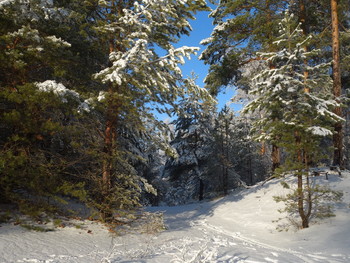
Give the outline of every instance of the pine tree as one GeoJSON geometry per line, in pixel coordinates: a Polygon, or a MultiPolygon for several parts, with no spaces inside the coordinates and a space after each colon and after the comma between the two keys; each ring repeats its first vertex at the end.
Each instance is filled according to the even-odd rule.
{"type": "MultiPolygon", "coordinates": [[[[174,121],[175,127],[175,134],[174,138],[171,142],[171,146],[176,150],[177,156],[169,158],[166,163],[164,173],[164,177],[168,179],[171,183],[169,193],[167,194],[166,201],[172,204],[179,204],[188,202],[194,200],[203,200],[209,191],[215,191],[215,183],[211,179],[213,164],[213,131],[214,125],[215,107],[212,100],[203,100],[197,93],[190,92],[179,102],[180,110],[178,118],[174,121]]],[[[186,85],[195,85],[193,79],[190,79],[186,85]]]]}
{"type": "Polygon", "coordinates": [[[217,147],[219,151],[218,156],[218,160],[221,171],[222,190],[224,195],[228,195],[229,181],[229,177],[232,177],[233,165],[232,161],[230,157],[232,157],[231,153],[232,149],[232,122],[234,117],[232,112],[226,104],[225,107],[219,112],[218,116],[215,121],[215,135],[217,147]]]}
{"type": "Polygon", "coordinates": [[[73,60],[74,55],[68,51],[71,45],[64,36],[73,31],[64,26],[58,30],[57,25],[66,21],[76,25],[77,21],[68,19],[71,10],[67,10],[59,4],[55,5],[50,1],[1,1],[0,6],[0,96],[1,105],[0,116],[1,120],[0,143],[1,147],[0,156],[0,186],[4,199],[19,204],[23,209],[44,208],[55,204],[59,194],[68,194],[85,197],[81,181],[71,177],[68,171],[73,164],[68,156],[74,151],[71,146],[73,130],[71,122],[80,103],[79,94],[60,83],[65,80],[67,62],[73,60]]]}
{"type": "Polygon", "coordinates": [[[297,199],[299,215],[302,221],[302,228],[308,227],[311,213],[312,200],[307,192],[311,189],[308,170],[310,162],[317,162],[319,149],[319,138],[332,135],[331,123],[342,120],[332,112],[332,108],[338,106],[331,93],[331,80],[328,74],[329,65],[325,63],[315,64],[312,58],[317,54],[317,50],[307,51],[303,47],[308,44],[310,37],[303,37],[302,30],[299,25],[293,28],[294,18],[287,11],[285,17],[281,22],[280,37],[274,42],[279,48],[278,52],[262,53],[258,54],[269,63],[271,61],[277,68],[263,70],[253,79],[251,93],[258,95],[258,98],[246,106],[246,111],[264,111],[264,118],[256,121],[253,128],[256,134],[255,138],[259,140],[269,140],[273,138],[279,138],[278,145],[284,148],[288,155],[282,170],[287,171],[293,171],[298,178],[297,199]],[[306,70],[309,75],[307,79],[303,76],[306,70]]]}
{"type": "MultiPolygon", "coordinates": [[[[222,87],[233,85],[240,89],[248,90],[248,86],[242,81],[244,68],[260,59],[255,56],[255,52],[261,50],[270,51],[274,50],[273,40],[278,31],[278,26],[276,21],[280,18],[281,10],[284,10],[289,1],[277,1],[273,0],[259,1],[248,1],[237,0],[233,1],[221,1],[217,4],[217,8],[210,15],[214,20],[215,27],[211,35],[208,39],[202,41],[202,44],[207,45],[206,50],[201,54],[200,58],[210,65],[209,73],[205,80],[207,88],[216,93],[220,91],[222,87]]],[[[272,164],[272,170],[278,167],[280,162],[279,148],[273,145],[273,150],[271,154],[272,164]]],[[[272,67],[275,65],[268,65],[272,67]]]]}
{"type": "MultiPolygon", "coordinates": [[[[338,0],[331,0],[331,6],[332,28],[332,40],[333,62],[333,93],[339,101],[342,94],[341,74],[340,63],[340,54],[339,31],[338,4],[338,0]]],[[[333,143],[335,150],[334,149],[333,165],[340,166],[338,167],[344,168],[343,161],[344,163],[343,148],[343,122],[337,122],[334,127],[335,128],[335,132],[333,136],[333,143]]],[[[342,109],[340,106],[335,108],[335,112],[339,117],[343,117],[342,109]]]]}
{"type": "MultiPolygon", "coordinates": [[[[342,99],[343,89],[347,86],[341,84],[341,77],[342,73],[340,70],[340,56],[339,31],[340,33],[339,25],[342,25],[342,30],[347,29],[343,26],[346,24],[347,14],[349,11],[349,6],[348,1],[339,0],[335,1],[324,0],[316,1],[297,0],[292,2],[291,11],[298,16],[298,20],[302,23],[301,27],[304,34],[312,33],[318,36],[316,41],[309,42],[311,46],[319,48],[323,50],[319,57],[319,60],[328,61],[333,58],[333,93],[341,103],[342,99]]],[[[344,152],[343,139],[343,123],[339,122],[334,124],[334,128],[336,131],[333,136],[333,146],[334,148],[332,165],[343,167],[344,163],[343,150],[344,152]]],[[[342,117],[342,107],[336,107],[335,111],[338,116],[342,117]]],[[[307,72],[305,72],[305,77],[307,77],[307,72]]]]}
{"type": "Polygon", "coordinates": [[[235,1],[218,1],[216,9],[209,15],[214,19],[213,22],[216,26],[209,38],[202,41],[202,44],[208,46],[201,54],[200,59],[210,66],[209,73],[205,80],[206,86],[212,93],[216,94],[224,87],[231,85],[235,85],[241,88],[247,88],[238,84],[241,78],[242,70],[241,68],[257,58],[254,55],[256,51],[266,47],[272,46],[272,39],[276,36],[278,29],[278,25],[276,22],[280,16],[280,11],[285,9],[289,1],[277,1],[273,0],[255,1],[233,0],[235,1]]]}
{"type": "MultiPolygon", "coordinates": [[[[122,123],[132,121],[136,129],[143,130],[143,120],[154,120],[150,107],[157,108],[161,111],[167,111],[166,105],[175,106],[178,97],[186,92],[179,86],[182,76],[181,71],[178,65],[184,63],[184,58],[188,57],[199,49],[191,47],[174,48],[173,44],[178,41],[179,37],[184,34],[189,34],[191,29],[188,19],[194,19],[193,14],[206,8],[205,1],[147,1],[100,1],[98,9],[101,14],[98,25],[96,29],[104,42],[106,50],[110,55],[104,69],[95,74],[95,78],[101,81],[104,85],[104,125],[101,132],[104,141],[103,148],[101,195],[107,202],[113,191],[114,177],[119,176],[113,159],[118,155],[120,146],[118,130],[122,123]],[[166,54],[162,56],[157,54],[162,49],[166,54]]],[[[112,215],[110,208],[102,212],[104,220],[109,220],[112,215]]]]}

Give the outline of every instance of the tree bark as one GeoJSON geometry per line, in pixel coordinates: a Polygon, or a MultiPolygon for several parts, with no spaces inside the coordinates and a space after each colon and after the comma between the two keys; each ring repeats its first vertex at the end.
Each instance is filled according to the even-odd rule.
{"type": "MultiPolygon", "coordinates": [[[[341,80],[340,57],[339,30],[338,9],[338,0],[331,0],[331,5],[332,27],[332,39],[333,61],[333,93],[335,97],[338,102],[340,101],[341,91],[341,80]]],[[[333,161],[333,165],[343,168],[343,125],[341,122],[337,122],[334,126],[335,134],[334,132],[333,139],[334,150],[333,161]]],[[[336,107],[334,111],[339,117],[343,117],[343,115],[341,107],[336,107]]]]}
{"type": "Polygon", "coordinates": [[[272,172],[274,172],[280,165],[280,148],[274,144],[272,146],[272,151],[271,155],[272,161],[272,172]]]}
{"type": "MultiPolygon", "coordinates": [[[[110,221],[112,217],[111,207],[109,206],[110,200],[110,195],[113,183],[112,181],[113,169],[113,161],[116,144],[117,136],[116,131],[117,115],[114,108],[114,104],[111,100],[111,98],[109,98],[106,115],[106,121],[104,130],[103,134],[104,138],[104,148],[103,146],[104,159],[102,165],[102,194],[106,207],[103,209],[106,211],[101,211],[102,221],[110,221]]],[[[112,88],[109,89],[109,95],[113,94],[112,88]]]]}
{"type": "Polygon", "coordinates": [[[204,198],[204,186],[203,179],[200,178],[199,181],[199,201],[202,201],[204,198]]]}
{"type": "Polygon", "coordinates": [[[111,157],[113,149],[112,148],[112,136],[112,129],[114,128],[110,121],[107,121],[107,124],[104,133],[105,138],[104,139],[104,153],[106,154],[102,170],[102,177],[103,187],[102,185],[103,191],[103,196],[107,196],[109,192],[111,187],[112,161],[112,157],[111,157]]]}
{"type": "MultiPolygon", "coordinates": [[[[305,191],[309,189],[304,189],[303,174],[303,170],[304,169],[300,168],[297,171],[297,180],[298,178],[297,187],[298,211],[298,212],[302,222],[302,228],[308,228],[309,226],[309,217],[305,212],[305,206],[304,208],[305,199],[304,194],[305,196],[305,191]]],[[[301,138],[298,132],[299,131],[295,131],[295,143],[296,147],[297,161],[301,164],[305,164],[304,162],[304,158],[303,154],[304,152],[301,146],[301,138]]],[[[307,168],[307,164],[306,167],[304,168],[307,168]]]]}
{"type": "Polygon", "coordinates": [[[222,172],[221,176],[222,182],[222,190],[224,195],[226,195],[226,187],[225,172],[226,168],[225,166],[226,158],[224,148],[224,137],[222,133],[221,144],[221,153],[220,157],[222,172]]]}
{"type": "Polygon", "coordinates": [[[303,34],[306,35],[308,35],[310,33],[309,24],[307,19],[307,15],[306,8],[305,0],[299,0],[299,9],[300,13],[299,16],[299,20],[301,23],[301,29],[303,30],[303,34]]]}
{"type": "Polygon", "coordinates": [[[230,125],[228,120],[226,118],[225,121],[225,140],[224,147],[225,163],[224,182],[224,195],[227,195],[228,193],[228,186],[229,168],[230,164],[229,155],[229,145],[228,147],[229,141],[229,137],[230,125]]]}
{"type": "MultiPolygon", "coordinates": [[[[102,165],[102,195],[103,201],[105,206],[101,212],[101,216],[103,221],[111,221],[113,216],[112,210],[110,196],[113,185],[112,177],[113,173],[113,162],[117,138],[117,133],[116,131],[118,111],[118,104],[113,97],[114,91],[115,93],[115,88],[110,84],[108,91],[107,106],[105,118],[105,126],[103,135],[104,143],[103,151],[105,155],[102,165]]],[[[111,35],[109,41],[109,54],[117,50],[116,36],[111,35]]],[[[122,6],[120,3],[117,7],[117,2],[112,2],[111,12],[121,14],[121,10],[122,6]]]]}
{"type": "Polygon", "coordinates": [[[305,213],[304,208],[304,196],[303,181],[303,177],[300,173],[298,176],[298,190],[297,188],[298,194],[298,210],[300,217],[302,221],[302,228],[308,228],[309,226],[309,221],[305,213]]]}

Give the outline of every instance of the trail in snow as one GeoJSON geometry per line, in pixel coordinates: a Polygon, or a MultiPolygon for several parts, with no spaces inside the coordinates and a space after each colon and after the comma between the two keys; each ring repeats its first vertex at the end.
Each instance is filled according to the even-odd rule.
{"type": "Polygon", "coordinates": [[[334,189],[344,190],[344,201],[337,206],[337,217],[323,222],[319,225],[312,225],[309,229],[296,232],[280,233],[275,230],[276,226],[272,221],[279,217],[276,204],[272,199],[273,195],[281,194],[284,190],[277,181],[267,183],[263,187],[257,186],[250,189],[234,193],[230,196],[208,203],[201,203],[178,207],[165,207],[149,208],[150,211],[163,211],[168,230],[157,234],[111,236],[105,227],[94,222],[85,221],[82,229],[68,227],[51,232],[45,233],[32,232],[13,225],[1,225],[0,230],[0,263],[133,263],[237,263],[345,263],[350,262],[350,179],[348,173],[342,178],[334,178],[324,182],[322,178],[317,179],[323,183],[331,185],[334,189]]]}
{"type": "Polygon", "coordinates": [[[219,227],[209,224],[205,220],[196,223],[193,227],[198,227],[205,232],[211,231],[213,236],[215,236],[215,232],[221,239],[225,237],[234,241],[237,246],[241,248],[244,247],[249,247],[254,248],[259,255],[263,255],[265,250],[272,255],[273,255],[275,259],[271,259],[267,255],[262,262],[303,262],[307,263],[320,262],[350,262],[350,256],[338,254],[329,256],[330,255],[325,255],[321,252],[315,253],[310,254],[310,251],[304,251],[302,250],[298,251],[291,249],[286,249],[278,247],[255,240],[251,238],[244,237],[238,232],[232,233],[219,227]],[[262,250],[264,251],[257,251],[262,250]]]}

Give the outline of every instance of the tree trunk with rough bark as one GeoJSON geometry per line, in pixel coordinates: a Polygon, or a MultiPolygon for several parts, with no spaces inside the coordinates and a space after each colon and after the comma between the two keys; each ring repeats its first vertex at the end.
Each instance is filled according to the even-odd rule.
{"type": "Polygon", "coordinates": [[[308,218],[305,213],[304,208],[304,196],[303,181],[303,177],[300,173],[298,176],[298,190],[297,188],[298,194],[298,210],[300,217],[302,221],[302,228],[308,228],[309,226],[309,222],[308,218]]]}
{"type": "MultiPolygon", "coordinates": [[[[103,200],[105,205],[102,211],[100,211],[101,215],[103,221],[111,221],[113,217],[112,208],[110,205],[111,201],[111,190],[113,186],[112,175],[113,177],[113,159],[115,154],[115,150],[117,139],[117,128],[118,108],[118,104],[113,97],[116,88],[110,84],[108,91],[107,107],[106,111],[105,120],[105,125],[103,133],[104,144],[103,148],[104,158],[102,165],[102,192],[103,200]]],[[[109,53],[115,52],[117,49],[116,36],[112,35],[109,40],[109,53]]],[[[114,2],[113,3],[111,10],[113,13],[117,13],[122,14],[122,5],[114,2]]]]}
{"type": "Polygon", "coordinates": [[[107,111],[106,122],[104,131],[103,136],[104,134],[104,148],[103,146],[104,159],[102,165],[102,193],[104,204],[106,205],[101,212],[101,216],[103,221],[111,221],[112,217],[111,207],[109,206],[110,200],[110,195],[112,187],[113,162],[114,150],[116,139],[116,118],[113,114],[113,111],[110,107],[107,111]]]}
{"type": "Polygon", "coordinates": [[[272,172],[274,172],[280,165],[280,148],[277,146],[273,144],[272,147],[272,151],[271,155],[272,161],[272,172]]]}
{"type": "MultiPolygon", "coordinates": [[[[332,39],[333,61],[333,93],[339,102],[341,94],[342,89],[341,84],[340,54],[339,33],[338,8],[338,0],[331,0],[332,29],[332,39]]],[[[333,165],[340,166],[338,167],[343,168],[343,125],[341,122],[337,122],[334,126],[335,132],[333,136],[334,153],[333,160],[333,165]]],[[[339,117],[343,117],[343,115],[341,107],[337,107],[334,111],[339,117]]]]}

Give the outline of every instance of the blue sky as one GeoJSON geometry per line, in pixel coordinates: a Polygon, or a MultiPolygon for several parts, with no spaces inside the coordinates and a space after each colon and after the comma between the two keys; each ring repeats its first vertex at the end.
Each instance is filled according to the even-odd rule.
{"type": "MultiPolygon", "coordinates": [[[[208,18],[209,12],[199,12],[196,16],[196,20],[190,21],[192,26],[193,30],[189,36],[182,36],[181,41],[176,46],[193,46],[200,47],[201,49],[196,56],[192,56],[191,60],[186,60],[186,64],[181,67],[183,71],[183,75],[186,77],[190,76],[192,71],[198,76],[197,85],[204,88],[204,84],[203,82],[208,71],[209,65],[204,65],[203,61],[198,60],[198,57],[205,48],[206,47],[199,44],[202,40],[209,37],[214,27],[212,24],[212,19],[208,18]]],[[[219,94],[218,98],[218,111],[228,102],[234,94],[234,88],[227,88],[224,93],[219,94]]],[[[235,105],[231,105],[236,111],[240,108],[235,105]]]]}

